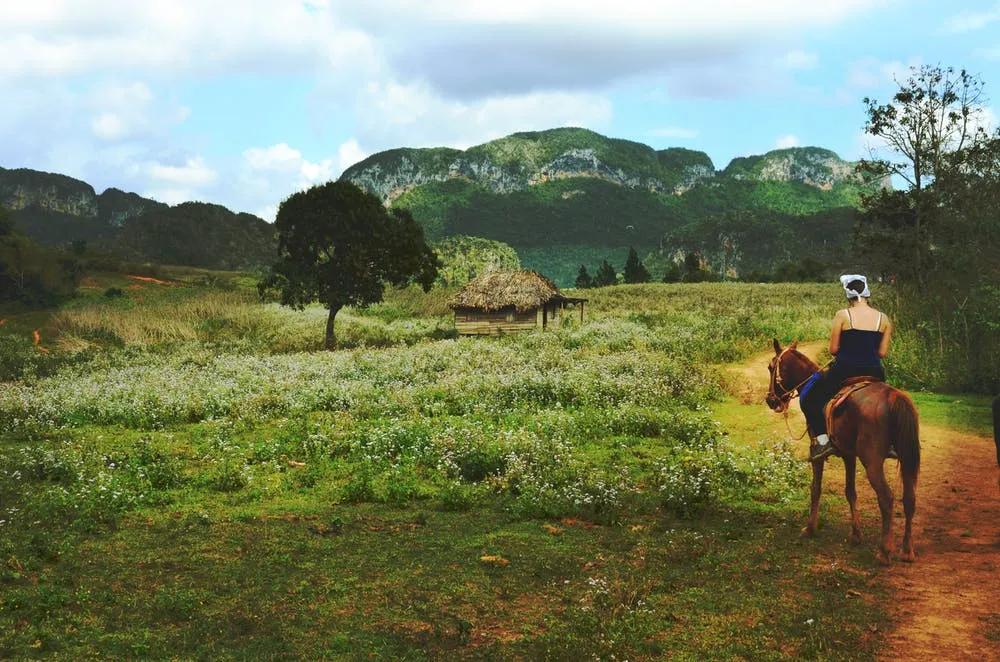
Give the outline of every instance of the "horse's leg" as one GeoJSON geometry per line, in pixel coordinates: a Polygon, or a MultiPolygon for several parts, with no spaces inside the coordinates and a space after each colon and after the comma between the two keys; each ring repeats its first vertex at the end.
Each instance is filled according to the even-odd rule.
{"type": "Polygon", "coordinates": [[[860,543],[862,538],[860,517],[857,505],[856,480],[856,456],[852,455],[845,455],[843,458],[845,466],[845,496],[850,507],[852,532],[851,530],[850,541],[853,545],[860,543]]]}
{"type": "Polygon", "coordinates": [[[806,526],[802,531],[802,537],[813,537],[818,527],[819,513],[819,505],[821,493],[823,472],[825,460],[821,460],[812,463],[813,475],[811,490],[811,505],[809,518],[806,526]]]}
{"type": "Polygon", "coordinates": [[[892,527],[893,511],[893,495],[884,475],[883,460],[873,460],[866,464],[866,471],[869,482],[876,493],[882,520],[882,537],[878,556],[878,560],[884,564],[890,563],[893,549],[892,527]]]}
{"type": "Polygon", "coordinates": [[[914,562],[916,558],[912,540],[912,522],[915,511],[916,501],[916,495],[917,477],[903,472],[903,494],[902,498],[905,517],[905,526],[902,547],[901,560],[908,562],[914,562]]]}

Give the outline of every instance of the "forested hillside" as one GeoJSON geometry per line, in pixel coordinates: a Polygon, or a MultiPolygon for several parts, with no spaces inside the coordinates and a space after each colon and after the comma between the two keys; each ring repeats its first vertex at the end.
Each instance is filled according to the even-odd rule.
{"type": "Polygon", "coordinates": [[[562,284],[571,283],[579,264],[618,259],[633,245],[644,255],[680,255],[695,249],[722,275],[772,270],[801,253],[830,261],[850,240],[851,213],[862,193],[875,187],[862,181],[851,164],[825,148],[792,148],[736,159],[719,172],[705,153],[679,148],[656,150],[640,143],[609,138],[585,129],[565,128],[540,132],[520,133],[465,150],[439,149],[397,149],[376,154],[346,170],[343,177],[379,195],[387,205],[410,209],[432,240],[454,235],[480,236],[508,243],[516,249],[523,265],[544,271],[562,284]],[[762,232],[765,237],[781,237],[789,241],[768,240],[727,254],[723,247],[734,233],[747,239],[762,232]]]}

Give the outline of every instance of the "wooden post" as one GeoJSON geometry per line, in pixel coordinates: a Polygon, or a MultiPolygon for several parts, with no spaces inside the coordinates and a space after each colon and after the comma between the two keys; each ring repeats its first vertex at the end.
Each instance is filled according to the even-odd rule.
{"type": "Polygon", "coordinates": [[[543,304],[542,311],[542,327],[544,331],[547,326],[547,304],[543,304]]]}
{"type": "Polygon", "coordinates": [[[580,306],[580,319],[581,325],[584,321],[584,302],[581,301],[579,304],[580,306]]]}

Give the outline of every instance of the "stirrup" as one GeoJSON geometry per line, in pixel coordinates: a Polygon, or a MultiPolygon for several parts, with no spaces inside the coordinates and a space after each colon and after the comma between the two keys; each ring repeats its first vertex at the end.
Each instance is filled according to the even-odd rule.
{"type": "Polygon", "coordinates": [[[810,451],[809,462],[825,461],[825,459],[834,454],[836,451],[831,441],[826,444],[822,445],[814,443],[810,445],[810,451]]]}

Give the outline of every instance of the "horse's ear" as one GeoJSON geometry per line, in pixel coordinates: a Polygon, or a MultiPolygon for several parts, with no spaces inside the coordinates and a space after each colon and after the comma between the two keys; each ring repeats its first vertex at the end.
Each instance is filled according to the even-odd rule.
{"type": "Polygon", "coordinates": [[[782,350],[782,348],[779,342],[776,338],[773,338],[773,345],[775,353],[776,354],[780,354],[782,350]]]}
{"type": "Polygon", "coordinates": [[[798,341],[796,340],[794,341],[793,341],[789,347],[789,348],[793,350],[797,348],[798,341]]]}

